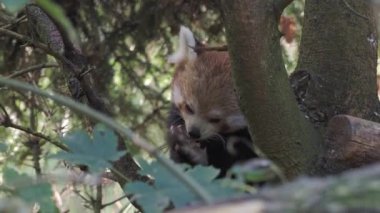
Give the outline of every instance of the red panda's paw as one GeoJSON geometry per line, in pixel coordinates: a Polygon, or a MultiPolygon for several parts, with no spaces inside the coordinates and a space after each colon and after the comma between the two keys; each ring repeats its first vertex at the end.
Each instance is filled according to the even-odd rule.
{"type": "Polygon", "coordinates": [[[187,143],[189,144],[181,145],[176,145],[176,147],[175,148],[180,155],[185,157],[190,164],[197,165],[197,164],[204,165],[208,165],[208,158],[206,150],[199,147],[199,144],[193,143],[187,143]]]}
{"type": "Polygon", "coordinates": [[[200,144],[195,140],[190,138],[187,134],[184,125],[171,125],[170,128],[170,133],[175,140],[172,141],[173,143],[171,154],[171,158],[177,162],[185,162],[194,165],[200,164],[203,165],[208,165],[208,158],[207,153],[205,148],[201,148],[200,144]]]}
{"type": "Polygon", "coordinates": [[[184,125],[174,125],[170,126],[170,133],[177,138],[176,144],[183,145],[187,144],[196,143],[196,141],[195,141],[188,136],[185,130],[185,129],[184,125]]]}

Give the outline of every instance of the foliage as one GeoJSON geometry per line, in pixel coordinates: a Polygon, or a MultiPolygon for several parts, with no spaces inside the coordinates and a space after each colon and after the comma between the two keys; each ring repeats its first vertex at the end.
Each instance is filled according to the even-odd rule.
{"type": "Polygon", "coordinates": [[[23,174],[20,174],[16,171],[10,168],[5,168],[3,171],[3,179],[4,183],[2,185],[3,189],[8,189],[4,192],[11,192],[10,195],[16,196],[20,198],[28,203],[32,205],[36,203],[39,205],[41,212],[55,212],[55,206],[52,200],[52,192],[50,184],[41,180],[35,180],[27,175],[23,174]]]}
{"type": "Polygon", "coordinates": [[[18,12],[20,10],[28,3],[28,0],[1,0],[0,3],[4,4],[5,8],[7,8],[8,11],[12,13],[18,12]]]}
{"type": "Polygon", "coordinates": [[[56,154],[50,156],[54,158],[65,160],[73,164],[82,164],[88,166],[90,171],[93,172],[98,173],[103,171],[107,168],[111,168],[112,167],[110,163],[112,161],[116,161],[125,154],[125,151],[117,151],[117,138],[114,132],[101,125],[97,125],[94,129],[93,134],[93,138],[90,137],[87,132],[82,130],[76,131],[72,133],[67,134],[62,140],[66,144],[70,151],[70,152],[61,151],[56,154]]]}
{"type": "MultiPolygon", "coordinates": [[[[146,212],[161,212],[171,204],[176,208],[185,206],[190,204],[199,203],[200,201],[189,189],[176,179],[173,179],[171,174],[166,170],[159,163],[155,162],[148,163],[143,160],[139,161],[142,168],[142,173],[150,175],[154,178],[154,185],[150,185],[139,181],[132,182],[127,184],[124,189],[127,194],[131,194],[135,196],[138,202],[146,212]]],[[[190,168],[182,164],[181,168],[185,173],[191,176],[206,190],[210,193],[215,200],[222,200],[228,198],[234,198],[242,196],[242,192],[234,188],[232,184],[226,184],[233,180],[227,179],[214,180],[220,172],[212,167],[195,166],[197,167],[190,168]]]]}

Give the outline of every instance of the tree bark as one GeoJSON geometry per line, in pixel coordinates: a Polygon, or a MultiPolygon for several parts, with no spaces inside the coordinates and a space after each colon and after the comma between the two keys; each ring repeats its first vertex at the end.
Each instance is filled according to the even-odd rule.
{"type": "Polygon", "coordinates": [[[309,172],[320,151],[321,137],[298,109],[294,95],[289,84],[287,75],[282,58],[279,40],[281,35],[278,31],[278,18],[283,9],[275,5],[281,5],[285,8],[286,4],[279,4],[279,1],[258,0],[254,1],[248,0],[222,0],[222,6],[229,49],[233,67],[233,77],[242,110],[249,124],[250,131],[254,139],[254,143],[265,156],[272,160],[281,167],[288,177],[294,177],[300,174],[309,172]]]}
{"type": "Polygon", "coordinates": [[[376,79],[377,53],[377,32],[371,6],[371,1],[339,0],[328,0],[324,1],[314,0],[307,0],[305,7],[305,15],[300,50],[299,62],[296,70],[309,73],[310,77],[310,81],[305,89],[302,104],[308,116],[320,129],[323,134],[327,123],[333,116],[340,114],[346,114],[374,121],[378,121],[379,103],[377,94],[376,79]]]}

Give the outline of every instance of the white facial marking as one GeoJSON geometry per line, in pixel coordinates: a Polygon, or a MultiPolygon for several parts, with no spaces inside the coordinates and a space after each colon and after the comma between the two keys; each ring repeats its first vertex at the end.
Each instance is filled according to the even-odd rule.
{"type": "Polygon", "coordinates": [[[174,102],[176,104],[182,103],[184,101],[181,91],[177,85],[174,85],[172,91],[172,102],[174,102]]]}
{"type": "Polygon", "coordinates": [[[228,116],[226,120],[228,124],[230,127],[234,127],[234,129],[242,128],[247,126],[247,124],[243,115],[239,114],[236,115],[228,116]]]}
{"type": "Polygon", "coordinates": [[[192,127],[198,128],[200,131],[201,135],[200,139],[202,140],[210,137],[216,134],[216,131],[213,125],[211,125],[207,122],[205,121],[201,118],[197,116],[191,115],[192,116],[187,116],[185,119],[185,126],[188,133],[190,131],[192,127]]]}
{"type": "Polygon", "coordinates": [[[223,114],[221,110],[215,109],[214,109],[209,112],[209,116],[213,116],[218,117],[223,115],[221,114],[223,114]]]}

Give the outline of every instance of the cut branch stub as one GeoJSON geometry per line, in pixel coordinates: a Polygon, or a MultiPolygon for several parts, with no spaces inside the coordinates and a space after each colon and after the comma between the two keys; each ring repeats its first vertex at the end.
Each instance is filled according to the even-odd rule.
{"type": "Polygon", "coordinates": [[[325,161],[325,166],[327,170],[337,172],[351,168],[357,167],[375,162],[380,161],[380,123],[377,123],[362,119],[347,115],[339,115],[332,118],[329,123],[326,135],[326,151],[324,159],[325,161]]]}

